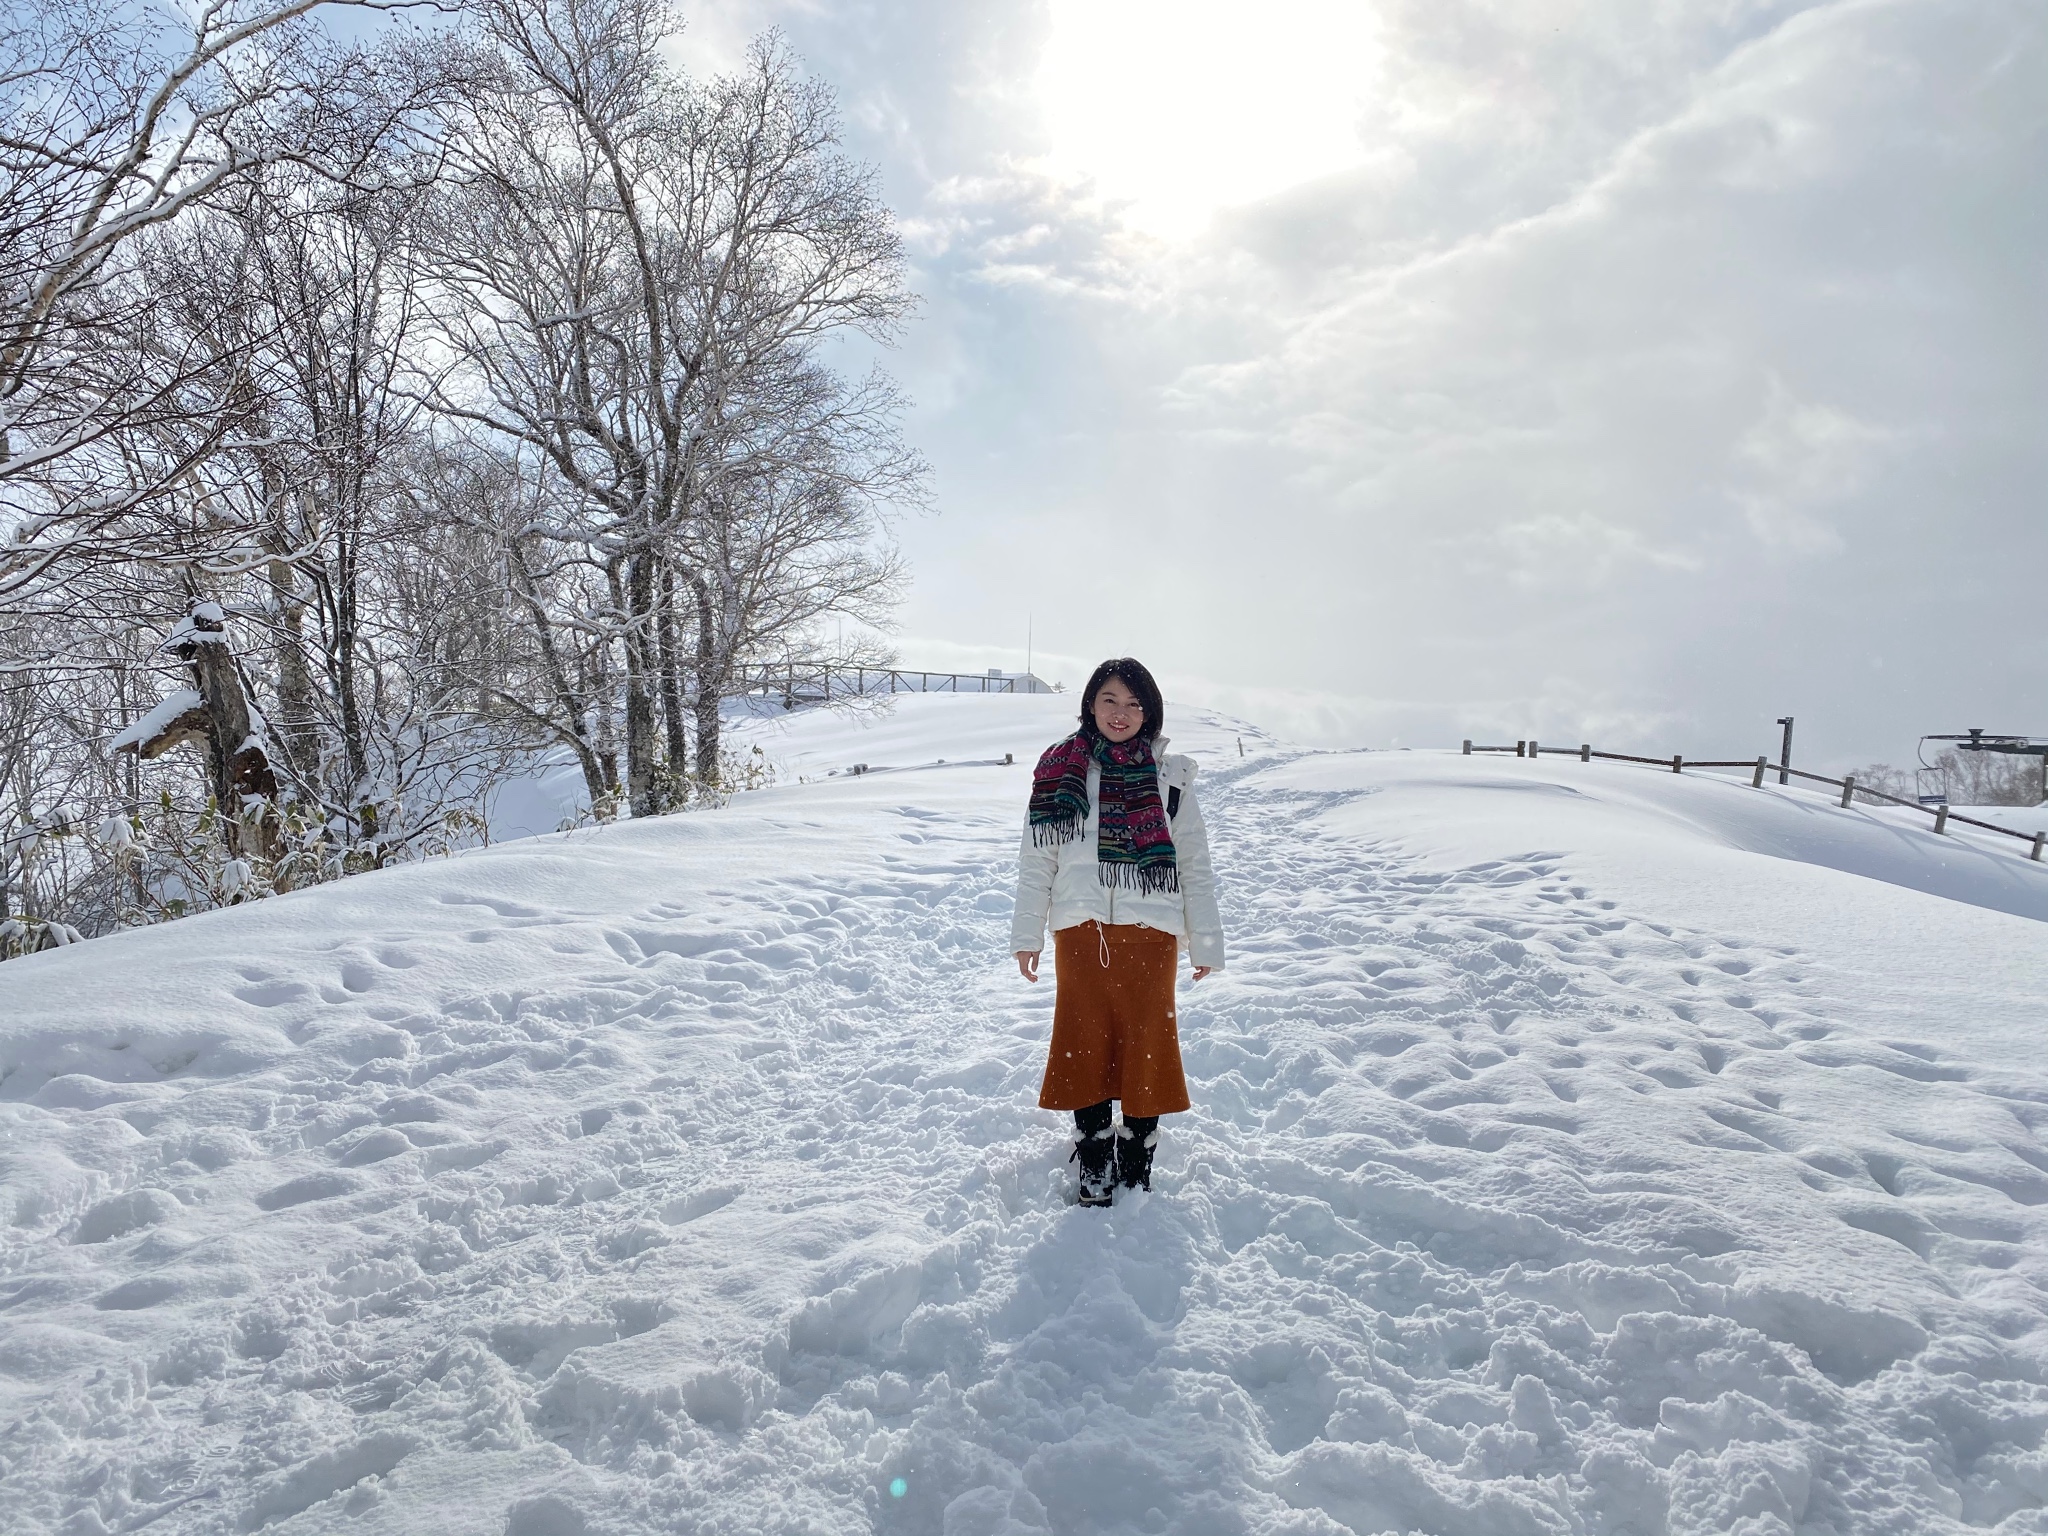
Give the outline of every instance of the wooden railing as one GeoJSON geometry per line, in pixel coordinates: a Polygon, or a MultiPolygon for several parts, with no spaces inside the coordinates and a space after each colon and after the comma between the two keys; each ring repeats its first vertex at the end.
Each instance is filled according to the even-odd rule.
{"type": "Polygon", "coordinates": [[[1059,690],[1034,675],[995,675],[921,671],[887,667],[853,666],[830,662],[795,661],[754,665],[737,670],[730,692],[733,696],[764,695],[781,698],[787,707],[884,694],[937,692],[1003,694],[1051,693],[1059,690]]]}
{"type": "Polygon", "coordinates": [[[1582,761],[1605,760],[1656,766],[1678,774],[1685,770],[1742,769],[1751,771],[1751,787],[1761,788],[1767,774],[1776,773],[1781,784],[1795,778],[1829,786],[1840,791],[1840,806],[1847,809],[1855,798],[1901,806],[1932,815],[1935,834],[1946,834],[1950,822],[2030,842],[2029,858],[2041,862],[2048,831],[2037,831],[2031,834],[1952,812],[1946,804],[1930,806],[1858,784],[1853,774],[1838,779],[1794,769],[1787,764],[1770,762],[1766,756],[1739,760],[1688,760],[1679,755],[1664,758],[1598,751],[1586,743],[1576,747],[1541,747],[1536,740],[1519,741],[1512,746],[1475,745],[1469,738],[1463,742],[1463,754],[1506,753],[1532,758],[1542,755],[1574,757],[1582,761]]]}

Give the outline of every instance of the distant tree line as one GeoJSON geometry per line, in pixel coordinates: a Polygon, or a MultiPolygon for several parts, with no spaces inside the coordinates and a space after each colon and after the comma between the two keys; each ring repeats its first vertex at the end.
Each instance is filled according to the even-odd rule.
{"type": "Polygon", "coordinates": [[[828,619],[885,625],[902,584],[887,514],[920,498],[923,468],[898,431],[902,403],[886,375],[832,366],[848,337],[887,343],[910,311],[898,233],[870,172],[842,153],[832,98],[770,36],[729,76],[700,81],[663,60],[676,20],[659,0],[473,0],[454,14],[360,0],[218,0],[158,16],[79,0],[47,0],[0,23],[0,957],[472,842],[492,786],[548,750],[574,757],[595,814],[653,815],[715,800],[732,786],[719,709],[740,666],[820,646],[828,619]]]}
{"type": "Polygon", "coordinates": [[[1922,791],[1940,789],[1954,806],[1999,806],[2030,807],[2048,801],[2048,767],[2041,756],[2000,753],[1981,750],[1958,751],[1952,748],[1940,751],[1925,776],[1911,769],[1902,770],[1887,764],[1874,764],[1856,772],[1857,784],[1910,799],[1922,791]]]}

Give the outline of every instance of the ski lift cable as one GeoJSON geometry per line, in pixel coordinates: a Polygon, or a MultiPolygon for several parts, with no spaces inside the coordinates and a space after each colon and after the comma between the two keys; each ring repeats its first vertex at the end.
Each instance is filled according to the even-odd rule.
{"type": "Polygon", "coordinates": [[[1922,737],[1920,753],[1923,766],[1926,742],[1953,743],[1959,750],[1995,752],[2018,755],[2048,756],[2048,739],[2016,734],[1989,733],[1978,727],[1964,733],[1930,734],[1922,737]]]}

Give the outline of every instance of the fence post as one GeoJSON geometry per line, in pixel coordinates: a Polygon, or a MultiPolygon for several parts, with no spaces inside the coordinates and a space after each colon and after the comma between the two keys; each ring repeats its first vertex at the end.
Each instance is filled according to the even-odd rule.
{"type": "Polygon", "coordinates": [[[1683,759],[1681,755],[1674,755],[1672,762],[1672,772],[1675,774],[1682,772],[1683,759]]]}
{"type": "Polygon", "coordinates": [[[1844,777],[1843,788],[1840,803],[1841,808],[1849,808],[1852,802],[1855,785],[1855,778],[1852,774],[1844,777]]]}
{"type": "Polygon", "coordinates": [[[1938,835],[1944,834],[1949,814],[1949,807],[1945,803],[1937,808],[1933,830],[1938,835]]]}
{"type": "Polygon", "coordinates": [[[1533,739],[1529,741],[1529,749],[1528,756],[1532,759],[1538,758],[1539,752],[1538,743],[1533,739]]]}
{"type": "Polygon", "coordinates": [[[1582,743],[1579,754],[1581,762],[1590,762],[1591,750],[1590,743],[1582,743]]]}
{"type": "Polygon", "coordinates": [[[1752,782],[1752,787],[1762,787],[1768,761],[1766,756],[1760,755],[1756,761],[1752,782]]]}
{"type": "Polygon", "coordinates": [[[1472,742],[1470,738],[1463,739],[1462,750],[1462,755],[1471,755],[1472,751],[1472,742]]]}
{"type": "Polygon", "coordinates": [[[2031,859],[2037,862],[2042,861],[2044,842],[2048,842],[2048,832],[2037,832],[2033,839],[2030,855],[2031,859]]]}
{"type": "Polygon", "coordinates": [[[1525,756],[1526,740],[1518,740],[1516,746],[1516,756],[1520,758],[1525,756]]]}

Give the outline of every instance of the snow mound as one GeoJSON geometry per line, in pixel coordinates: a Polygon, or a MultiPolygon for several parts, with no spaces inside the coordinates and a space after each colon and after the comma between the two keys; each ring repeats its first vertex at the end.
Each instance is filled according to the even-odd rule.
{"type": "Polygon", "coordinates": [[[635,1531],[1377,1533],[2040,1531],[2047,1490],[2048,1079],[2036,1065],[2046,871],[2007,854],[1789,792],[1613,765],[1297,752],[1220,715],[1170,710],[1174,746],[1199,756],[1233,946],[1229,970],[1183,992],[1181,1023],[1196,1109],[1166,1122],[1155,1190],[1100,1213],[1069,1206],[1064,1127],[1033,1104],[1052,1003],[1004,954],[1017,823],[1036,752],[1071,723],[1070,697],[913,697],[866,716],[804,711],[743,726],[787,780],[719,812],[526,839],[0,966],[0,1504],[13,1531],[630,1533],[635,1531]]]}

